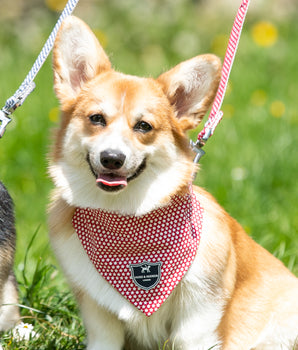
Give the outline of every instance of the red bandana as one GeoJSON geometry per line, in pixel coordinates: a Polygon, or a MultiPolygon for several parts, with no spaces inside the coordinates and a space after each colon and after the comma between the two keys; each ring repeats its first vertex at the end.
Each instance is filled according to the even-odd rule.
{"type": "Polygon", "coordinates": [[[84,248],[89,258],[102,276],[127,299],[134,305],[148,316],[157,310],[167,298],[185,274],[193,261],[199,245],[202,227],[203,210],[193,193],[183,196],[174,196],[169,205],[155,210],[143,216],[128,216],[106,211],[99,209],[77,208],[72,219],[73,225],[84,248]]]}

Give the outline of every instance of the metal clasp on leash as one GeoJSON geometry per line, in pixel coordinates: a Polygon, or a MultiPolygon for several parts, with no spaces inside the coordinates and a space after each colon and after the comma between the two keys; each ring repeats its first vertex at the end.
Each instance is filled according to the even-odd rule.
{"type": "MultiPolygon", "coordinates": [[[[190,141],[190,145],[191,149],[196,153],[193,163],[197,165],[199,162],[201,158],[205,153],[205,151],[201,148],[203,147],[205,143],[202,143],[202,142],[198,140],[195,142],[194,143],[191,139],[190,141]]],[[[195,170],[192,175],[193,181],[195,180],[197,173],[197,168],[196,166],[195,170]]]]}
{"type": "MultiPolygon", "coordinates": [[[[190,140],[190,146],[192,150],[196,153],[195,157],[193,161],[196,165],[198,164],[200,160],[205,154],[206,153],[202,148],[205,144],[209,137],[210,137],[211,133],[210,134],[208,132],[209,136],[205,138],[204,136],[201,140],[197,140],[196,142],[192,142],[194,141],[190,140]]],[[[193,180],[195,180],[197,173],[197,167],[196,169],[191,176],[193,176],[193,180]]]]}
{"type": "Polygon", "coordinates": [[[11,97],[6,101],[5,105],[0,112],[0,123],[1,121],[0,130],[0,139],[3,136],[7,125],[11,120],[8,116],[14,112],[19,106],[21,106],[30,93],[35,89],[35,84],[33,81],[26,85],[23,89],[22,87],[17,91],[15,95],[11,97]]]}
{"type": "Polygon", "coordinates": [[[7,100],[4,109],[6,113],[6,111],[10,114],[14,112],[16,108],[20,107],[24,102],[28,96],[32,93],[36,86],[33,80],[30,82],[25,84],[20,87],[14,95],[7,100]]]}
{"type": "Polygon", "coordinates": [[[190,146],[192,150],[196,153],[194,160],[194,163],[198,164],[202,156],[206,153],[202,148],[205,145],[199,141],[195,142],[194,143],[191,139],[190,141],[190,146]]]}
{"type": "MultiPolygon", "coordinates": [[[[214,130],[221,120],[223,115],[223,111],[219,111],[214,115],[210,115],[206,123],[205,124],[203,129],[198,136],[197,142],[192,142],[194,141],[190,140],[190,145],[191,149],[196,153],[193,163],[198,164],[203,155],[206,153],[202,148],[203,148],[208,140],[213,134],[214,130]]],[[[193,179],[195,179],[197,172],[194,172],[193,177],[193,179]]]]}
{"type": "Polygon", "coordinates": [[[190,141],[190,146],[192,149],[196,154],[195,158],[194,159],[194,163],[198,164],[201,158],[205,153],[205,152],[202,148],[206,143],[208,140],[212,135],[216,127],[222,119],[223,113],[224,112],[220,111],[213,116],[210,115],[204,126],[204,128],[201,133],[200,133],[196,142],[190,141]]]}
{"type": "Polygon", "coordinates": [[[6,127],[11,120],[3,110],[0,110],[0,137],[1,139],[4,133],[6,128],[6,127]]]}

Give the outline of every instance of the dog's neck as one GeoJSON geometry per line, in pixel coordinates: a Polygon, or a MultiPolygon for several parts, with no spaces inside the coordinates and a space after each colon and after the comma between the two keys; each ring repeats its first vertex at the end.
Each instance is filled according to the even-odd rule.
{"type": "Polygon", "coordinates": [[[172,196],[177,195],[182,195],[188,192],[191,180],[191,176],[186,176],[185,172],[181,171],[181,166],[171,166],[168,170],[158,174],[151,174],[131,182],[125,189],[115,193],[108,193],[96,187],[96,184],[88,169],[81,169],[81,172],[86,172],[86,174],[78,174],[73,171],[72,167],[68,167],[65,163],[56,163],[51,165],[50,172],[53,176],[53,180],[58,188],[58,193],[69,205],[77,207],[97,209],[102,209],[128,215],[143,215],[157,208],[168,204],[172,196]],[[86,179],[83,183],[82,179],[86,179]]]}

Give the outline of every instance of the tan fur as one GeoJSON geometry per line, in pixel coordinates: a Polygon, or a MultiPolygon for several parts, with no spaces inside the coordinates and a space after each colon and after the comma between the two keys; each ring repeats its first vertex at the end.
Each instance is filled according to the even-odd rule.
{"type": "Polygon", "coordinates": [[[75,206],[99,208],[132,215],[141,215],[168,203],[172,195],[185,193],[192,178],[194,167],[185,131],[197,125],[210,106],[218,85],[220,74],[219,60],[211,55],[198,56],[179,65],[155,80],[128,76],[113,70],[105,54],[86,25],[72,16],[62,27],[54,48],[55,89],[62,104],[62,120],[56,138],[50,162],[50,173],[56,186],[52,198],[49,221],[51,243],[78,299],[88,336],[88,349],[121,350],[123,346],[131,350],[153,349],[167,341],[176,349],[191,350],[215,348],[224,350],[269,349],[293,349],[298,332],[298,304],[297,300],[298,284],[296,277],[280,262],[250,238],[236,221],[221,208],[212,196],[202,189],[194,186],[195,193],[204,210],[202,239],[193,265],[160,309],[148,318],[132,306],[101,277],[87,257],[70,222],[75,206]],[[112,147],[126,153],[125,163],[116,173],[129,178],[135,171],[142,160],[146,159],[146,168],[123,189],[110,193],[96,187],[96,177],[103,167],[99,160],[99,152],[112,147]],[[152,125],[152,130],[140,133],[135,127],[140,120],[152,125]],[[102,115],[106,124],[93,124],[89,117],[95,114],[102,115]],[[74,32],[80,34],[71,48],[63,38],[70,38],[74,32]]]}
{"type": "Polygon", "coordinates": [[[66,225],[70,226],[70,233],[71,231],[71,221],[75,208],[71,206],[68,205],[66,201],[64,201],[61,197],[57,195],[57,198],[55,195],[53,191],[52,198],[52,202],[50,207],[49,207],[51,227],[53,228],[53,233],[56,232],[58,233],[65,228],[66,225]],[[54,198],[56,197],[57,199],[54,198]]]}

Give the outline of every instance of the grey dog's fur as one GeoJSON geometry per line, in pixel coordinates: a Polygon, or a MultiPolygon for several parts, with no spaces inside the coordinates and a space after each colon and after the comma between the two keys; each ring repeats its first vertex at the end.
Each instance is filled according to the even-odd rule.
{"type": "Polygon", "coordinates": [[[8,192],[2,183],[0,181],[0,331],[6,330],[14,326],[14,325],[19,319],[19,310],[17,305],[18,301],[18,293],[16,281],[13,269],[16,235],[14,213],[13,202],[8,192]]]}

